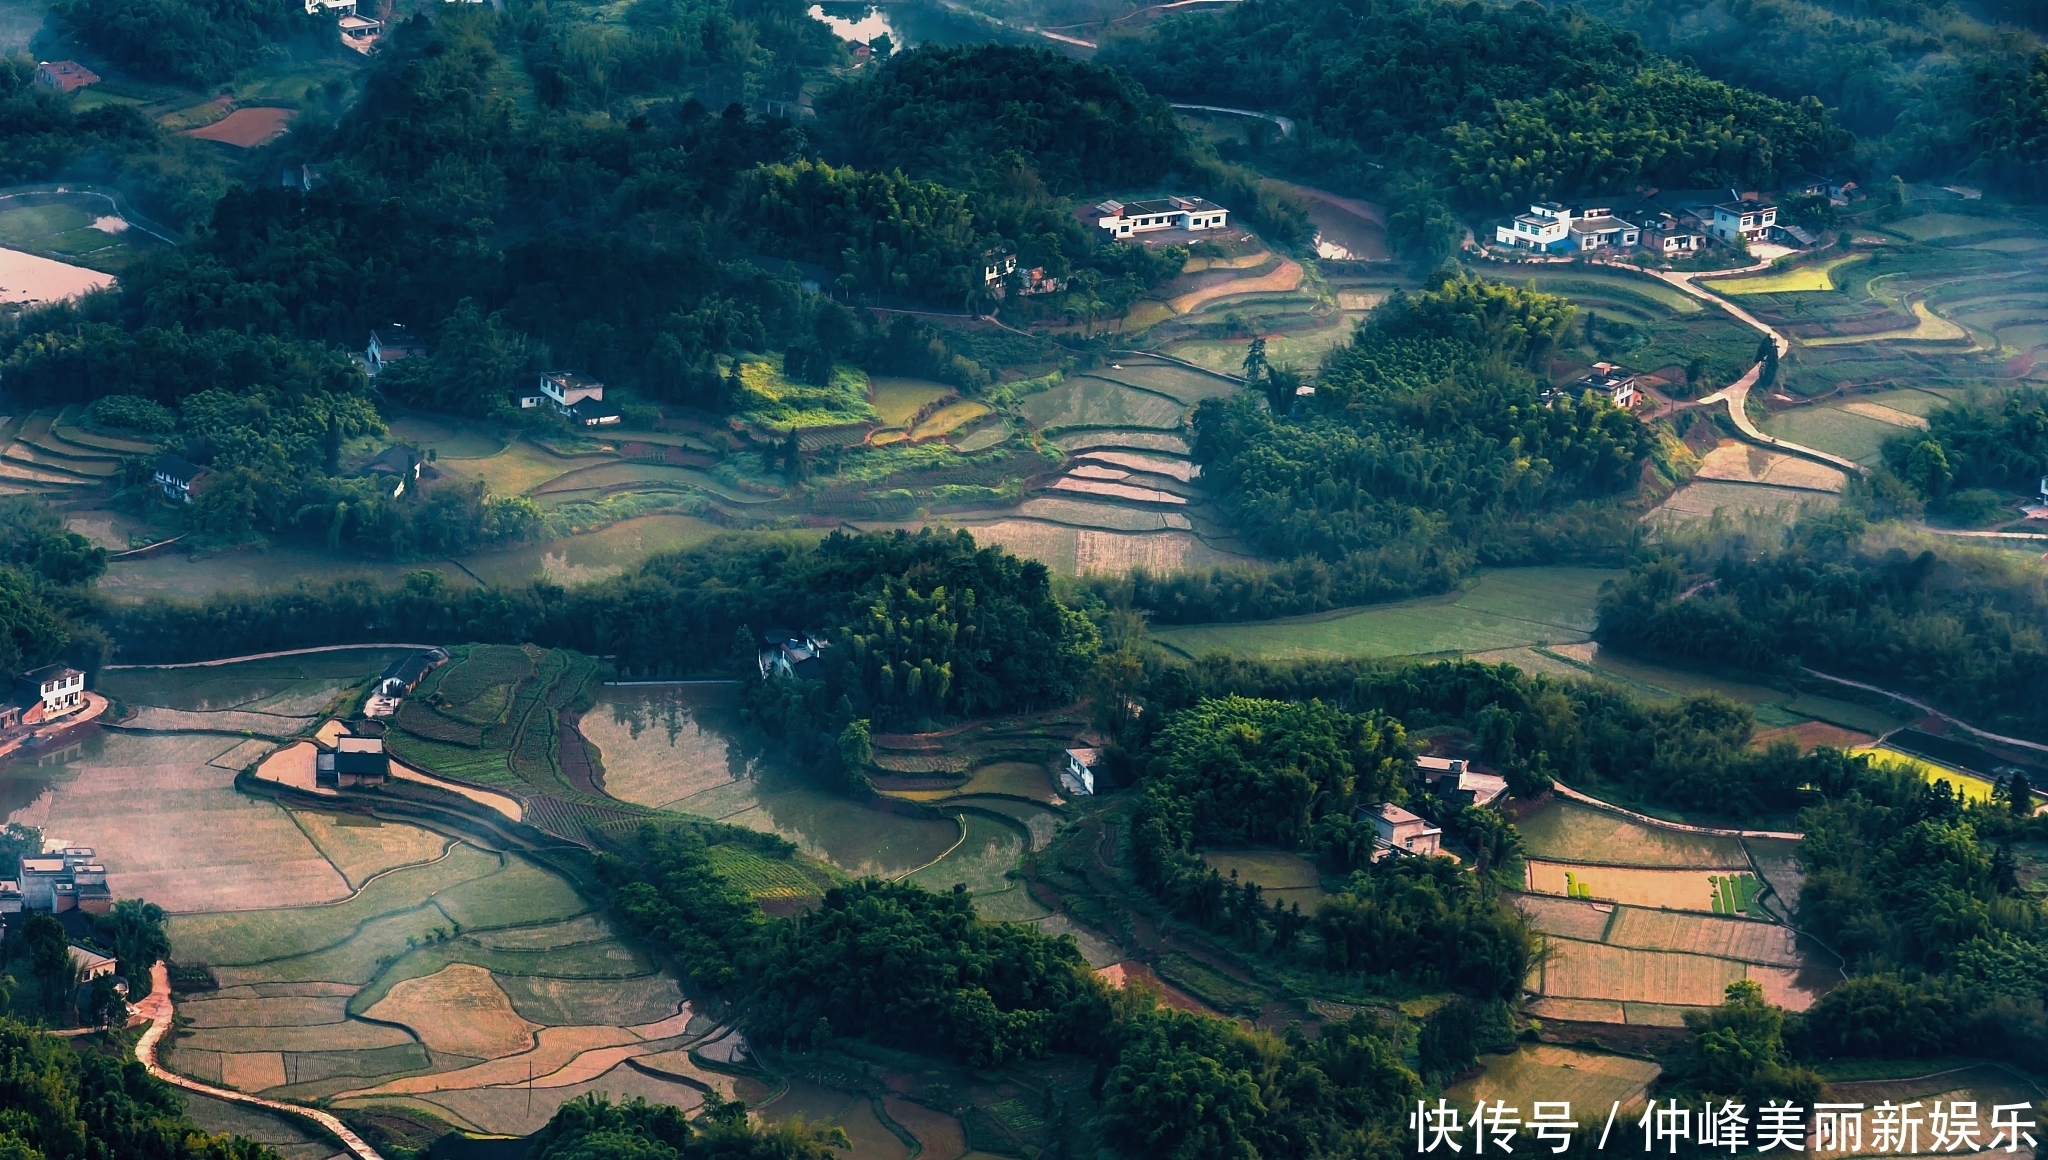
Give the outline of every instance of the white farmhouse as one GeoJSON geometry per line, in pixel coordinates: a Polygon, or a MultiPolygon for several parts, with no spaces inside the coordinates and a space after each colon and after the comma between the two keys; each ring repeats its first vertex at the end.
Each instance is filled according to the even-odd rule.
{"type": "Polygon", "coordinates": [[[1527,248],[1547,252],[1569,249],[1570,229],[1573,213],[1571,209],[1555,202],[1532,203],[1527,214],[1518,215],[1507,224],[1496,228],[1496,241],[1502,245],[1527,248]]]}
{"type": "Polygon", "coordinates": [[[1703,207],[1712,217],[1705,222],[1708,233],[1718,240],[1732,245],[1739,241],[1754,244],[1768,241],[1777,222],[1777,207],[1767,201],[1746,199],[1703,207]]]}
{"type": "Polygon", "coordinates": [[[1100,763],[1101,751],[1096,748],[1079,748],[1065,750],[1066,764],[1060,771],[1060,779],[1063,787],[1071,794],[1078,796],[1092,795],[1095,791],[1094,766],[1100,763]]]}
{"type": "Polygon", "coordinates": [[[1175,229],[1197,232],[1225,228],[1229,211],[1200,198],[1171,196],[1163,199],[1123,203],[1112,200],[1095,206],[1098,226],[1116,238],[1126,238],[1136,234],[1175,229]]]}

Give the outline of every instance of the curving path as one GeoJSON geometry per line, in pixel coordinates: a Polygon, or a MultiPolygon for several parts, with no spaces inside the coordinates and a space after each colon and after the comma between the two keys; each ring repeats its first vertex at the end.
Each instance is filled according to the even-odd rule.
{"type": "MultiPolygon", "coordinates": [[[[1169,107],[1176,109],[1220,113],[1266,120],[1276,125],[1284,138],[1292,138],[1296,124],[1293,119],[1282,115],[1240,108],[1197,104],[1173,103],[1169,107]]],[[[1161,9],[1174,8],[1186,3],[1214,3],[1220,0],[1182,0],[1178,3],[1156,6],[1161,9]]]]}
{"type": "Polygon", "coordinates": [[[1673,822],[1631,811],[1572,788],[1553,778],[1553,788],[1568,799],[1625,817],[1632,821],[1657,828],[1704,836],[1798,840],[1804,839],[1802,833],[1777,831],[1708,827],[1673,822]]]}
{"type": "Polygon", "coordinates": [[[2001,735],[1980,729],[1963,722],[1923,701],[1878,686],[1838,677],[1801,666],[1801,671],[1808,675],[1834,683],[1884,695],[1947,721],[1968,733],[1982,739],[2048,754],[2048,744],[2001,735]]]}
{"type": "Polygon", "coordinates": [[[134,670],[165,670],[220,666],[250,661],[340,651],[367,649],[401,648],[427,650],[441,646],[429,644],[390,642],[369,642],[357,644],[343,644],[276,651],[194,662],[163,664],[119,664],[102,666],[101,671],[134,670]]]}
{"type": "Polygon", "coordinates": [[[1740,433],[1750,442],[1791,455],[1815,461],[1859,475],[1869,475],[1870,469],[1850,459],[1767,435],[1755,426],[1746,412],[1747,396],[1759,377],[1762,365],[1758,363],[1733,384],[1699,400],[1699,405],[1709,405],[1718,401],[1726,402],[1732,421],[1740,433]]]}
{"type": "Polygon", "coordinates": [[[136,1045],[136,1057],[150,1075],[164,1082],[217,1099],[312,1120],[337,1139],[356,1160],[385,1160],[380,1154],[333,1115],[321,1110],[245,1094],[241,1092],[200,1083],[164,1069],[157,1061],[157,1047],[172,1024],[173,1008],[166,964],[159,960],[151,969],[152,993],[137,1006],[138,1012],[150,1021],[136,1045]]]}

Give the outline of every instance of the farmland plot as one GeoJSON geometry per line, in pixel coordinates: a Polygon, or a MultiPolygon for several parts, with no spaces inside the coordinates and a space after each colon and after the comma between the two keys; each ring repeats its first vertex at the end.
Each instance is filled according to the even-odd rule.
{"type": "Polygon", "coordinates": [[[1600,569],[1560,567],[1497,570],[1483,574],[1474,587],[1448,597],[1432,597],[1302,617],[1222,625],[1165,626],[1154,630],[1153,639],[1190,657],[1218,650],[1255,659],[1279,660],[1330,657],[1464,654],[1588,639],[1600,583],[1619,573],[1600,569]]]}
{"type": "Polygon", "coordinates": [[[1551,862],[1532,858],[1527,861],[1529,888],[1535,892],[1615,902],[1636,906],[1721,913],[1723,902],[1721,879],[1730,875],[1755,880],[1746,870],[1717,873],[1709,870],[1626,867],[1551,862]]]}
{"type": "Polygon", "coordinates": [[[1049,431],[1078,428],[1136,428],[1172,433],[1180,429],[1184,407],[1172,398],[1100,378],[1082,376],[1026,398],[1020,408],[1034,426],[1049,431]]]}
{"type": "Polygon", "coordinates": [[[739,745],[732,713],[685,689],[608,689],[585,717],[584,734],[598,748],[605,767],[607,792],[626,800],[710,818],[776,834],[796,843],[804,854],[858,875],[898,876],[937,860],[961,839],[960,825],[950,819],[897,816],[819,790],[766,758],[739,745]]]}
{"type": "MultiPolygon", "coordinates": [[[[1741,845],[1736,839],[1692,834],[1638,824],[1617,814],[1568,801],[1554,800],[1520,818],[1517,824],[1530,857],[1551,861],[1597,865],[1625,857],[1631,865],[1709,870],[1748,867],[1741,845]]],[[[1700,875],[1699,907],[1704,909],[1707,899],[1705,877],[1700,875]]]]}
{"type": "MultiPolygon", "coordinates": [[[[529,1131],[569,1097],[597,1088],[692,1106],[698,1090],[629,1070],[628,1059],[686,1047],[692,1017],[675,982],[622,942],[567,884],[534,864],[457,844],[436,862],[394,868],[339,905],[177,916],[171,927],[174,952],[182,961],[211,963],[223,989],[178,1004],[190,1025],[166,1055],[168,1065],[213,1082],[290,1099],[334,1099],[342,1106],[406,1102],[478,1131],[529,1131]]],[[[370,863],[419,853],[429,841],[381,839],[368,846],[333,819],[313,814],[303,824],[331,844],[354,842],[370,863]]]]}
{"type": "Polygon", "coordinates": [[[1529,1110],[1537,1100],[1570,1102],[1574,1110],[1585,1108],[1598,1109],[1620,1103],[1625,1109],[1638,1103],[1662,1069],[1655,1062],[1580,1048],[1544,1043],[1524,1044],[1510,1054],[1482,1056],[1483,1072],[1456,1085],[1445,1094],[1461,1108],[1479,1099],[1505,1101],[1508,1105],[1529,1110]]]}
{"type": "Polygon", "coordinates": [[[109,885],[117,897],[143,897],[174,912],[317,903],[346,896],[350,888],[342,876],[276,804],[240,795],[233,787],[235,773],[208,763],[241,742],[233,738],[204,736],[149,736],[108,732],[88,741],[79,757],[34,808],[11,819],[43,827],[48,838],[95,848],[109,871],[109,885]]]}

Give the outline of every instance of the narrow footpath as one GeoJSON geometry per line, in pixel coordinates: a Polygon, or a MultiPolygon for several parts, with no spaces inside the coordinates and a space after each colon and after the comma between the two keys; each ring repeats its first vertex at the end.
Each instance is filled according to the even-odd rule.
{"type": "Polygon", "coordinates": [[[1620,815],[1638,823],[1662,829],[1698,835],[1722,837],[1796,840],[1804,839],[1803,833],[1778,831],[1709,827],[1673,822],[1628,810],[1570,787],[1553,778],[1552,787],[1564,797],[1601,810],[1620,815]]]}
{"type": "Polygon", "coordinates": [[[1764,433],[1753,424],[1746,411],[1747,396],[1760,375],[1762,364],[1758,363],[1733,384],[1698,401],[1702,406],[1725,401],[1732,422],[1746,440],[1764,447],[1838,468],[1856,475],[1869,475],[1870,469],[1850,459],[1773,437],[1764,433]]]}
{"type": "Polygon", "coordinates": [[[152,991],[135,1009],[150,1023],[136,1044],[136,1056],[150,1075],[169,1084],[216,1099],[263,1109],[313,1121],[333,1136],[357,1160],[385,1160],[378,1152],[330,1113],[317,1109],[268,1099],[196,1082],[163,1068],[157,1061],[157,1046],[171,1027],[173,1007],[166,963],[159,961],[151,969],[152,991]]]}
{"type": "Polygon", "coordinates": [[[222,666],[250,661],[351,650],[400,648],[426,650],[441,646],[429,644],[392,642],[369,642],[356,644],[342,644],[267,652],[194,662],[159,664],[117,664],[102,666],[101,671],[140,670],[167,670],[222,666]]]}

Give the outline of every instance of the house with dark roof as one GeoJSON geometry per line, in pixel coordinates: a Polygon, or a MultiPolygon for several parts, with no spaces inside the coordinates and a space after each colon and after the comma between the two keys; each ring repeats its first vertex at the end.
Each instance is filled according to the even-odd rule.
{"type": "Polygon", "coordinates": [[[829,645],[810,634],[773,626],[762,633],[763,647],[757,651],[757,664],[763,679],[783,678],[802,680],[823,679],[822,651],[829,645]]]}
{"type": "Polygon", "coordinates": [[[599,399],[587,399],[568,408],[566,414],[572,423],[587,427],[614,425],[621,422],[622,414],[617,406],[599,399]]]}
{"type": "Polygon", "coordinates": [[[1125,203],[1112,200],[1097,204],[1093,210],[1097,226],[1114,238],[1128,238],[1136,234],[1175,229],[1198,232],[1225,228],[1229,210],[1198,197],[1170,196],[1166,198],[1125,203]]]}
{"type": "Polygon", "coordinates": [[[178,456],[167,453],[158,457],[152,467],[152,481],[162,491],[166,498],[177,502],[190,503],[195,493],[195,485],[200,484],[206,470],[178,456]]]}
{"type": "Polygon", "coordinates": [[[376,692],[387,697],[403,697],[410,694],[427,674],[449,658],[447,652],[439,648],[410,654],[392,662],[380,675],[376,692]]]}
{"type": "Polygon", "coordinates": [[[341,736],[336,738],[333,750],[323,749],[316,755],[316,785],[335,788],[384,784],[389,774],[389,760],[382,737],[341,736]]]}

